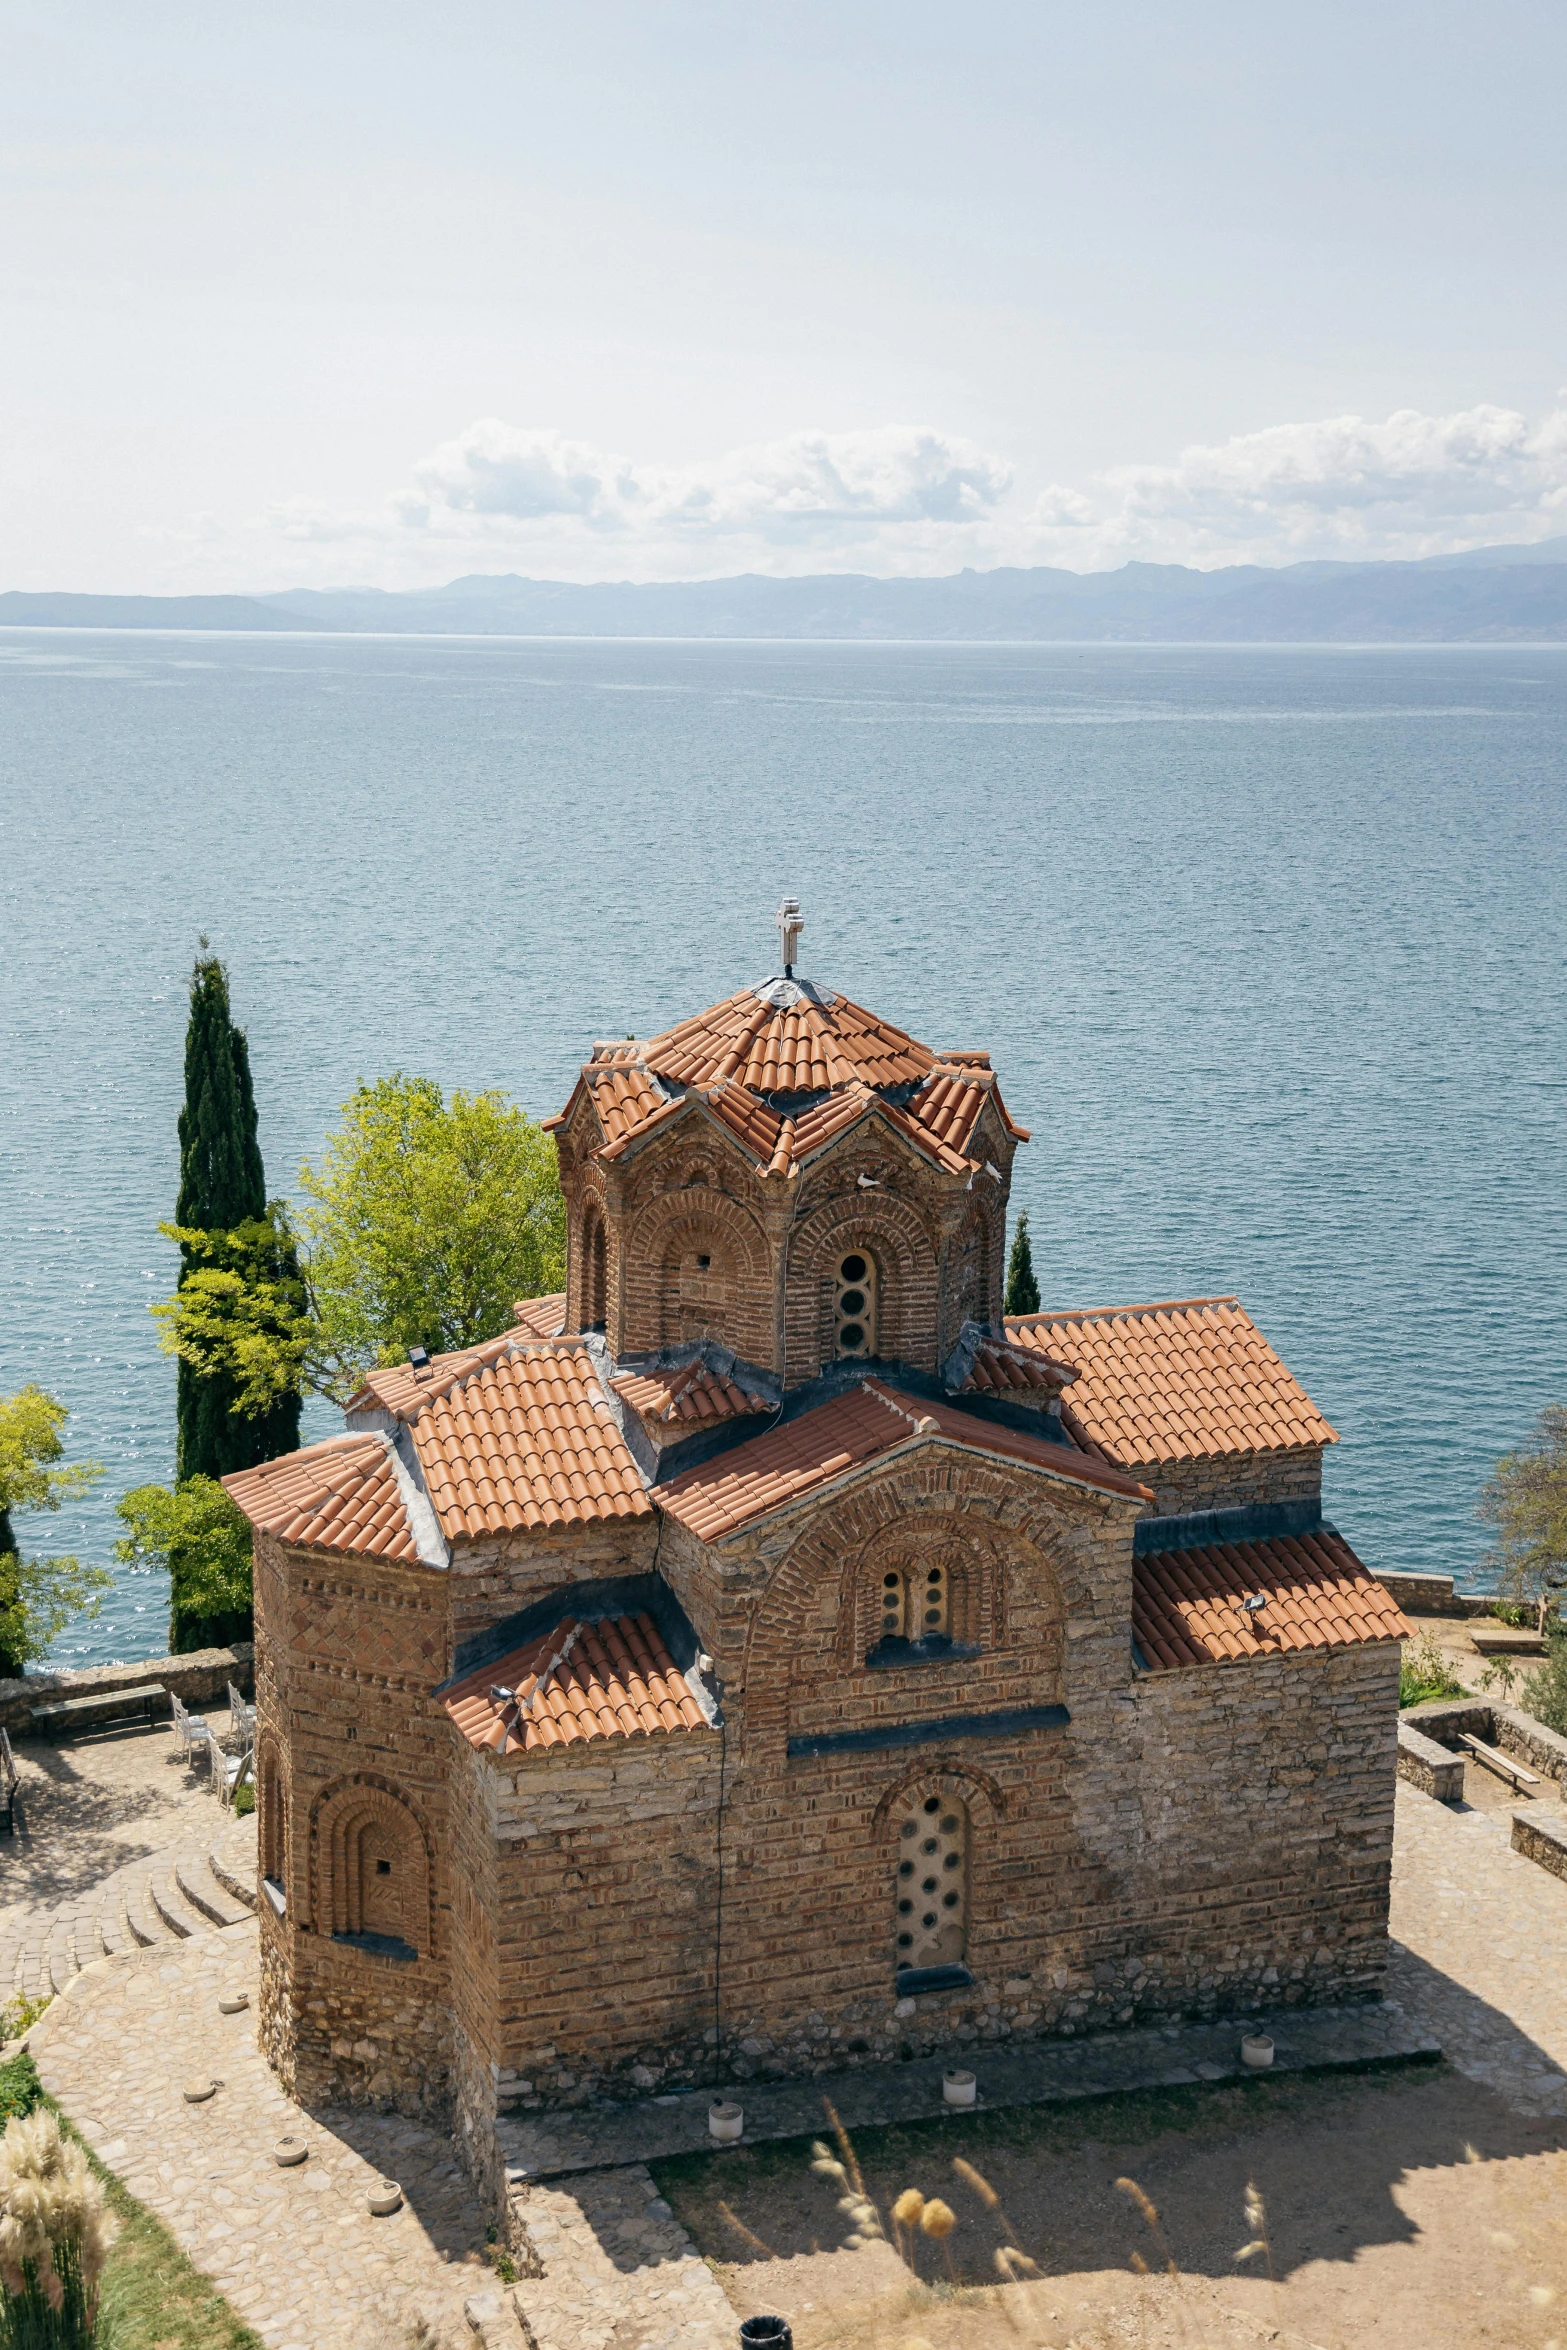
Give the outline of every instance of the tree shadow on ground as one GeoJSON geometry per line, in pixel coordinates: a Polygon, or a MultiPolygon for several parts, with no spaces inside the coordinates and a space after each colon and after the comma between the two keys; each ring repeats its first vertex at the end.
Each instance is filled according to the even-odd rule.
{"type": "Polygon", "coordinates": [[[56,1742],[32,1739],[17,1742],[18,1784],[13,1837],[0,1837],[0,1885],[6,1905],[62,1905],[87,1893],[108,1875],[174,1842],[191,1797],[205,1788],[205,1765],[192,1766],[178,1751],[167,1724],[135,1725],[86,1739],[56,1742]],[[133,1757],[121,1751],[132,1744],[139,1750],[133,1757]],[[110,1764],[95,1771],[96,1757],[110,1764]]]}
{"type": "MultiPolygon", "coordinates": [[[[919,2266],[927,2278],[976,2285],[996,2282],[995,2251],[1009,2235],[1049,2274],[1126,2269],[1133,2252],[1160,2269],[1166,2256],[1119,2179],[1133,2177],[1158,2209],[1164,2242],[1184,2273],[1234,2278],[1249,2183],[1262,2192],[1275,2271],[1282,2281],[1310,2261],[1352,2261],[1369,2247],[1412,2242],[1421,2232],[1394,2195],[1412,2173],[1558,2152],[1567,2146],[1567,2123],[1516,2113],[1495,2090],[1443,2064],[1344,2075],[1287,2076],[1129,2094],[1083,2104],[999,2111],[861,2133],[854,2142],[867,2188],[885,2216],[907,2187],[950,2202],[959,2223],[943,2244],[916,2239],[919,2266]],[[994,2210],[953,2167],[955,2156],[973,2165],[1000,2201],[994,2210]]],[[[812,2175],[807,2141],[660,2161],[653,2171],[703,2252],[737,2266],[842,2246],[854,2223],[835,2207],[842,2186],[812,2175]]]]}

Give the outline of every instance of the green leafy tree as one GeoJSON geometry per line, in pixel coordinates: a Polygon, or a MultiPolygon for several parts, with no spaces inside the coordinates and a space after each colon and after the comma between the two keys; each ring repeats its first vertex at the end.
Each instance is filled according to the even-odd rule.
{"type": "Polygon", "coordinates": [[[96,1615],[113,1577],[72,1557],[22,1558],[11,1516],[15,1510],[57,1511],[66,1500],[82,1496],[102,1472],[95,1463],[64,1464],[63,1428],[69,1415],[66,1405],[31,1383],[8,1398],[0,1398],[0,1677],[20,1676],[28,1662],[45,1654],[67,1622],[76,1614],[96,1615]]]}
{"type": "MultiPolygon", "coordinates": [[[[179,1118],[180,1180],[174,1224],[164,1229],[181,1244],[180,1293],[197,1284],[191,1306],[210,1320],[214,1305],[213,1283],[298,1285],[297,1254],[282,1210],[268,1208],[246,1037],[232,1022],[226,973],[203,939],[192,977],[185,1061],[185,1103],[179,1118]]],[[[214,1478],[294,1449],[299,1441],[299,1385],[258,1390],[254,1380],[235,1375],[224,1348],[180,1345],[176,1336],[170,1349],[178,1355],[176,1481],[198,1475],[214,1478]]],[[[241,1325],[247,1317],[230,1290],[229,1317],[241,1325]]],[[[165,1344],[179,1327],[177,1314],[166,1321],[165,1344]]]]}
{"type": "Polygon", "coordinates": [[[252,1546],[250,1525],[220,1484],[198,1475],[173,1490],[149,1484],[125,1494],[116,1509],[128,1532],[116,1546],[115,1556],[138,1570],[163,1567],[171,1581],[170,1653],[179,1654],[252,1637],[252,1546]]]}
{"type": "Polygon", "coordinates": [[[1039,1312],[1041,1303],[1040,1293],[1033,1265],[1027,1211],[1019,1214],[1008,1262],[1004,1309],[1007,1316],[1020,1316],[1039,1312]]]}
{"type": "Polygon", "coordinates": [[[400,1360],[414,1344],[436,1353],[467,1347],[511,1327],[516,1299],[549,1291],[564,1280],[564,1214],[554,1145],[520,1109],[499,1092],[443,1094],[435,1082],[398,1073],[356,1092],[318,1167],[301,1169],[310,1289],[322,1338],[323,1390],[345,1401],[373,1363],[400,1360]]]}
{"type": "Polygon", "coordinates": [[[194,1364],[220,1371],[238,1405],[258,1410],[268,1396],[308,1389],[345,1404],[374,1364],[401,1360],[415,1344],[435,1353],[461,1349],[510,1328],[516,1299],[556,1289],[564,1279],[564,1212],[553,1145],[533,1121],[498,1092],[444,1095],[435,1082],[397,1073],[357,1091],[317,1165],[301,1169],[303,1252],[266,1276],[232,1277],[232,1268],[212,1260],[188,1278],[163,1315],[166,1346],[194,1364]]]}
{"type": "Polygon", "coordinates": [[[1543,1632],[1557,1594],[1567,1582],[1567,1405],[1553,1404],[1544,1409],[1536,1425],[1533,1444],[1503,1456],[1482,1492],[1477,1514],[1498,1529],[1498,1537],[1483,1563],[1497,1574],[1501,1590],[1531,1604],[1543,1632]]]}

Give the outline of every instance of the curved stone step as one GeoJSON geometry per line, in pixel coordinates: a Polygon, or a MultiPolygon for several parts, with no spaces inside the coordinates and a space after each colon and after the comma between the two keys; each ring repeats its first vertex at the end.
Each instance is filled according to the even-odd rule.
{"type": "Polygon", "coordinates": [[[182,1940],[195,1938],[210,1931],[210,1921],[188,1904],[177,1884],[174,1867],[166,1861],[148,1878],[148,1896],[152,1906],[171,1934],[182,1940]]]}
{"type": "Polygon", "coordinates": [[[228,1893],[217,1878],[208,1851],[185,1851],[176,1857],[174,1868],[175,1885],[188,1906],[212,1926],[223,1927],[242,1923],[252,1913],[228,1893]]]}
{"type": "Polygon", "coordinates": [[[211,1873],[225,1892],[252,1913],[258,1906],[257,1884],[258,1860],[256,1819],[253,1814],[245,1817],[229,1818],[214,1843],[207,1859],[211,1873]]]}
{"type": "Polygon", "coordinates": [[[168,1941],[171,1937],[167,1925],[152,1898],[151,1888],[153,1869],[149,1863],[127,1888],[126,1916],[131,1935],[140,1947],[149,1947],[168,1941]]]}
{"type": "Polygon", "coordinates": [[[57,1918],[51,1929],[46,1947],[45,1962],[46,1983],[42,1986],[59,1995],[81,1970],[76,1961],[71,1917],[57,1918]]]}

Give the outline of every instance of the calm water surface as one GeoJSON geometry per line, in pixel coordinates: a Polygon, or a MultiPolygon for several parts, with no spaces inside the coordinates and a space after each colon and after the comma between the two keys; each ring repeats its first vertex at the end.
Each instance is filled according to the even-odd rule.
{"type": "MultiPolygon", "coordinates": [[[[186,980],[201,929],[224,957],[252,1048],[270,1187],[284,1193],[358,1081],[398,1068],[511,1092],[535,1115],[558,1108],[593,1037],[654,1030],[774,968],[771,914],[785,888],[806,901],[805,970],[940,1046],[988,1046],[1031,1145],[1019,1155],[1014,1204],[1029,1207],[1046,1305],[1082,1306],[1237,1292],[1344,1437],[1328,1464],[1328,1509],[1373,1566],[1472,1571],[1484,1541],[1472,1511],[1488,1466],[1567,1385],[1563,933],[1567,654],[1538,648],[1371,650],[741,645],[99,635],[0,633],[0,1390],[36,1378],[70,1403],[72,1447],[107,1469],[91,1504],[23,1524],[27,1544],[108,1560],[119,1492],[172,1471],[173,1377],[145,1308],[171,1286],[172,1252],[155,1232],[174,1202],[186,980]]],[[[101,1619],[62,1638],[60,1662],[150,1654],[164,1646],[166,1594],[153,1579],[124,1575],[101,1619]]]]}

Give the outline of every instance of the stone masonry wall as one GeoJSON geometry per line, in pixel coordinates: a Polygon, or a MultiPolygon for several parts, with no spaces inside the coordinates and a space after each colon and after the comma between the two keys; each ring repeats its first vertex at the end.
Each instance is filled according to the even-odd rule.
{"type": "Polygon", "coordinates": [[[1142,1868],[1138,1953],[1152,1980],[1148,1996],[1203,2012],[1221,2006],[1375,1996],[1385,1962],[1396,1770],[1399,1645],[1380,1644],[1149,1675],[1135,1692],[1142,1725],[1142,1868]]]}
{"type": "MultiPolygon", "coordinates": [[[[1316,1445],[1270,1451],[1227,1455],[1216,1458],[1135,1464],[1126,1471],[1155,1492],[1154,1515],[1179,1516],[1249,1504],[1321,1499],[1321,1451],[1316,1445]]],[[[1068,1409],[1072,1390],[1065,1391],[1068,1409]]]]}

